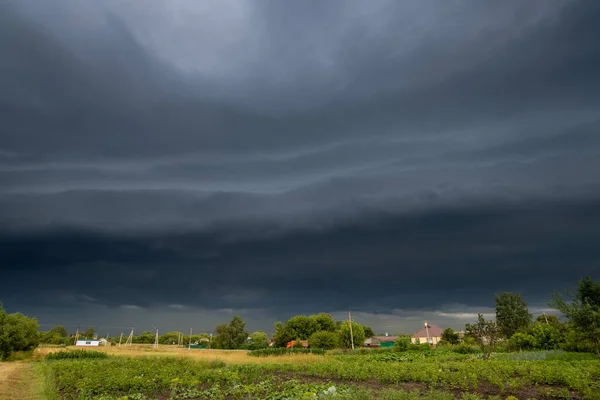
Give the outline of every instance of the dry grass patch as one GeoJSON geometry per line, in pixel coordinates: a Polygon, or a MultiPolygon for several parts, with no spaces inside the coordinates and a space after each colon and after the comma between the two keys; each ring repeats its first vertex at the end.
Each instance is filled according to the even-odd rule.
{"type": "Polygon", "coordinates": [[[325,361],[325,357],[320,355],[308,354],[297,354],[274,357],[260,358],[248,356],[247,351],[243,350],[228,350],[188,349],[169,346],[160,346],[157,350],[150,346],[136,345],[129,347],[118,347],[114,346],[108,347],[104,347],[84,348],[72,346],[65,348],[53,348],[49,347],[37,349],[33,357],[43,357],[51,352],[79,349],[101,351],[113,356],[136,357],[161,357],[170,356],[183,357],[206,361],[220,360],[228,364],[279,364],[284,363],[309,364],[321,362],[325,361]]]}
{"type": "Polygon", "coordinates": [[[35,372],[34,367],[31,363],[23,362],[6,362],[0,364],[0,400],[39,400],[44,398],[40,391],[38,378],[35,372]]]}

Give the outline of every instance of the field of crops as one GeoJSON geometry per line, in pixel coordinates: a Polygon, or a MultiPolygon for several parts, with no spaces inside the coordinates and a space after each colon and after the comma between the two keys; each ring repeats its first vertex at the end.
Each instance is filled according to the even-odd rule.
{"type": "Polygon", "coordinates": [[[427,354],[409,352],[401,354],[391,353],[315,355],[319,362],[299,363],[287,361],[277,363],[227,364],[219,360],[203,361],[180,357],[149,357],[127,358],[123,357],[91,358],[76,356],[51,357],[40,363],[58,399],[193,399],[402,399],[505,399],[512,395],[519,399],[561,398],[566,399],[600,399],[600,363],[596,358],[567,353],[545,352],[516,359],[498,357],[490,360],[483,360],[474,355],[462,355],[431,352],[427,354]]]}

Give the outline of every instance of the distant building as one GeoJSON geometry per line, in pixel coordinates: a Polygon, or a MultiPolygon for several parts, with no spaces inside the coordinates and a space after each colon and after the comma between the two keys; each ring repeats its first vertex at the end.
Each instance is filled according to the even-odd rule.
{"type": "Polygon", "coordinates": [[[440,342],[443,330],[440,327],[426,323],[425,327],[421,329],[411,336],[411,343],[415,344],[418,343],[428,343],[435,346],[440,342]]]}
{"type": "MultiPolygon", "coordinates": [[[[308,340],[300,340],[299,342],[301,343],[303,348],[308,348],[309,346],[308,340]]],[[[291,341],[287,343],[286,348],[291,348],[299,341],[291,341]]]]}
{"type": "Polygon", "coordinates": [[[364,345],[366,347],[395,347],[396,336],[381,335],[377,335],[372,337],[365,340],[364,345]]]}
{"type": "Polygon", "coordinates": [[[84,347],[98,347],[100,344],[100,340],[84,339],[78,339],[75,345],[77,346],[84,347]]]}

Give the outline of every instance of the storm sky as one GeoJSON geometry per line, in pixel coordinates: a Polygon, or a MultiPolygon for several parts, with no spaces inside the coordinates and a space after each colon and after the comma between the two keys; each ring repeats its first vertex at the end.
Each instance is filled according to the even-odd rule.
{"type": "Polygon", "coordinates": [[[376,332],[413,332],[426,320],[439,326],[464,327],[478,312],[493,313],[493,293],[519,290],[536,315],[545,310],[553,292],[573,286],[583,275],[600,276],[600,2],[548,0],[464,1],[352,1],[132,0],[72,1],[2,0],[0,6],[0,298],[6,309],[36,315],[42,325],[93,325],[116,334],[122,327],[208,330],[239,312],[251,328],[272,331],[272,322],[300,313],[331,312],[341,319],[350,308],[358,321],[372,324],[376,332]]]}

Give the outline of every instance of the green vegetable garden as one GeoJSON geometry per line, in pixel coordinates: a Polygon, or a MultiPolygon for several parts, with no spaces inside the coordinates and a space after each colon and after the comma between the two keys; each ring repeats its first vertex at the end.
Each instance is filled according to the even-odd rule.
{"type": "Polygon", "coordinates": [[[300,363],[289,361],[278,363],[227,365],[222,362],[196,361],[184,358],[168,357],[127,358],[123,357],[96,358],[91,351],[89,357],[59,357],[51,355],[39,364],[59,399],[226,399],[314,399],[327,398],[350,399],[455,399],[505,399],[512,395],[518,399],[600,399],[600,362],[595,358],[560,351],[538,352],[530,353],[531,358],[511,359],[508,354],[495,356],[487,360],[477,355],[463,355],[445,351],[433,351],[428,354],[416,352],[397,353],[391,350],[387,353],[314,355],[319,359],[311,363],[300,363]],[[386,354],[399,356],[386,358],[386,354]]]}

